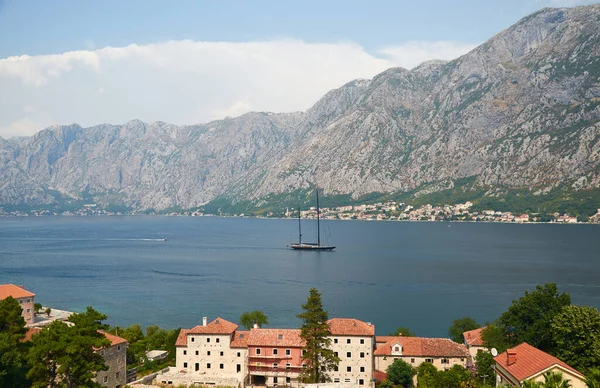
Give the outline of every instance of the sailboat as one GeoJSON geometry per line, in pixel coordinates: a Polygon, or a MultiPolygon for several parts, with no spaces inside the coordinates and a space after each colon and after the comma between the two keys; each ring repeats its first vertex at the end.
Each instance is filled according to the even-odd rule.
{"type": "Polygon", "coordinates": [[[298,207],[298,218],[299,238],[299,242],[289,244],[288,247],[297,250],[327,251],[331,251],[336,248],[333,246],[321,245],[320,234],[320,212],[319,203],[318,190],[316,190],[316,199],[317,221],[317,243],[302,243],[301,217],[300,207],[298,207]]]}

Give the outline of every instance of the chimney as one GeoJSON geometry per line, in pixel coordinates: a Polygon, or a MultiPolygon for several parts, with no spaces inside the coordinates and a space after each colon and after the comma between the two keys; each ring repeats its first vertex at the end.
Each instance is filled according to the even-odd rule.
{"type": "Polygon", "coordinates": [[[207,326],[207,317],[203,317],[202,320],[202,326],[207,326]]]}
{"type": "Polygon", "coordinates": [[[508,350],[507,351],[507,365],[509,366],[515,364],[517,360],[517,354],[515,350],[510,349],[508,350]]]}
{"type": "Polygon", "coordinates": [[[256,323],[254,323],[253,326],[254,329],[258,329],[259,327],[260,326],[256,323]]]}

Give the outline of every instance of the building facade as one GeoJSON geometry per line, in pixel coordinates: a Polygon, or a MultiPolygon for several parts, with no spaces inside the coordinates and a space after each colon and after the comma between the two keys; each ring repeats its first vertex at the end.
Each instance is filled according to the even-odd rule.
{"type": "Polygon", "coordinates": [[[340,359],[339,366],[333,371],[329,373],[334,383],[340,383],[351,384],[361,386],[371,386],[373,382],[373,374],[374,368],[373,353],[375,349],[375,327],[370,323],[361,321],[356,319],[340,318],[332,318],[328,322],[332,336],[331,339],[331,348],[337,355],[340,359]]]}
{"type": "Polygon", "coordinates": [[[471,330],[463,333],[464,343],[468,350],[474,363],[477,354],[481,352],[487,352],[489,351],[485,342],[482,338],[482,332],[487,327],[482,327],[477,329],[471,330]]]}
{"type": "Polygon", "coordinates": [[[111,344],[104,348],[96,350],[96,352],[102,355],[108,368],[106,371],[99,371],[96,375],[96,381],[103,386],[110,388],[123,388],[126,384],[126,352],[128,343],[125,339],[102,331],[99,332],[111,342],[111,344]]]}
{"type": "Polygon", "coordinates": [[[26,325],[30,325],[34,323],[34,303],[35,294],[30,292],[26,290],[22,287],[11,284],[2,284],[0,287],[0,300],[3,300],[10,296],[18,301],[22,309],[22,315],[25,320],[26,325]]]}

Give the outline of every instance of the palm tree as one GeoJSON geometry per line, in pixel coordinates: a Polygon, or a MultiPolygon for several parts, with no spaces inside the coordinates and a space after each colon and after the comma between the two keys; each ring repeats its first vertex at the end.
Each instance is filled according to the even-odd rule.
{"type": "Polygon", "coordinates": [[[600,388],[600,369],[596,368],[594,368],[589,370],[586,377],[585,382],[588,388],[600,388]]]}
{"type": "Polygon", "coordinates": [[[533,380],[526,380],[522,382],[521,387],[524,388],[542,388],[542,384],[541,382],[537,382],[533,380]]]}
{"type": "Polygon", "coordinates": [[[544,388],[571,388],[571,384],[569,380],[565,380],[561,372],[548,372],[543,375],[545,380],[542,386],[544,388]]]}

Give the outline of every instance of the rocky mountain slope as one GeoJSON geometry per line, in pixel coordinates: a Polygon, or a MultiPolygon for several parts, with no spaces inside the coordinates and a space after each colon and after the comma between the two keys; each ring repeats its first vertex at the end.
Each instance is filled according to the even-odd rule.
{"type": "Polygon", "coordinates": [[[179,127],[158,122],[149,125],[136,120],[121,126],[102,125],[85,129],[75,125],[50,127],[29,138],[0,140],[0,204],[49,203],[66,198],[90,198],[99,203],[118,203],[137,208],[195,207],[216,199],[231,201],[256,200],[318,185],[326,195],[350,195],[355,198],[371,193],[410,192],[420,195],[450,188],[467,177],[472,188],[484,188],[487,196],[510,190],[526,189],[538,195],[560,186],[580,190],[600,187],[600,5],[565,9],[544,9],[528,16],[464,56],[449,62],[429,61],[410,71],[400,68],[389,69],[370,80],[356,80],[330,92],[306,112],[283,114],[253,113],[199,125],[179,127]]]}

